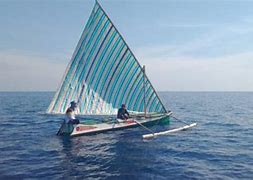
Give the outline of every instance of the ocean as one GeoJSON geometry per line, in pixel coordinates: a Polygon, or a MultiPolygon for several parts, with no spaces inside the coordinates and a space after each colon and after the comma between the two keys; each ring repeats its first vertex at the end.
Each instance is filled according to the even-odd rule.
{"type": "MultiPolygon", "coordinates": [[[[53,92],[0,92],[0,179],[132,179],[139,179],[143,180],[154,179],[237,179],[253,179],[253,92],[159,92],[160,96],[167,108],[173,111],[176,117],[189,123],[196,122],[199,124],[195,128],[177,133],[144,141],[140,135],[149,133],[141,127],[88,136],[70,138],[55,136],[62,120],[61,116],[46,115],[45,112],[54,94],[53,92]]],[[[171,119],[171,123],[162,128],[169,129],[185,125],[175,119],[171,119]]],[[[153,131],[161,128],[154,126],[153,131]]]]}

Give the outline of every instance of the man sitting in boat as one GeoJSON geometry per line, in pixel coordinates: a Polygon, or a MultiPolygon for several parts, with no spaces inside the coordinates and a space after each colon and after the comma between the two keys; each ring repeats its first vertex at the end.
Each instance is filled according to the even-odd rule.
{"type": "Polygon", "coordinates": [[[72,105],[67,109],[66,114],[68,121],[68,123],[75,124],[79,124],[80,122],[79,120],[75,118],[75,112],[77,107],[77,103],[74,101],[73,100],[70,104],[72,105]]]}
{"type": "Polygon", "coordinates": [[[121,107],[118,111],[117,116],[118,119],[127,120],[129,118],[129,114],[127,110],[126,109],[125,103],[124,105],[123,103],[121,107]]]}

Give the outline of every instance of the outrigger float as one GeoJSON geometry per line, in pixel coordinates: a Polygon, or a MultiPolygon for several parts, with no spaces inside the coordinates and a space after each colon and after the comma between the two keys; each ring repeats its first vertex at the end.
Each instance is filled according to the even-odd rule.
{"type": "Polygon", "coordinates": [[[145,126],[155,124],[165,121],[170,121],[172,112],[167,110],[158,95],[150,81],[146,75],[145,70],[145,66],[142,67],[123,38],[99,3],[96,1],[90,16],[64,75],[61,83],[55,95],[48,108],[47,113],[54,114],[64,114],[72,100],[78,103],[77,115],[115,115],[121,104],[126,104],[132,118],[125,121],[115,120],[107,122],[100,122],[92,124],[88,124],[84,121],[76,125],[71,124],[65,121],[62,124],[57,134],[62,135],[74,136],[83,135],[88,135],[133,127],[140,126],[148,130],[152,134],[143,135],[143,138],[148,138],[166,134],[190,128],[196,126],[196,123],[172,130],[156,133],[145,126]]]}

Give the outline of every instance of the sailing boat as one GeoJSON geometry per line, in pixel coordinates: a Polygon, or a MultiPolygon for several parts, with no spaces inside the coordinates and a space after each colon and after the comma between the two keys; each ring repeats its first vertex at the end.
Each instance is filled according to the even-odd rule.
{"type": "Polygon", "coordinates": [[[74,136],[108,131],[138,126],[140,125],[145,127],[145,125],[164,120],[169,121],[172,112],[167,110],[158,95],[145,73],[145,69],[140,64],[121,35],[99,3],[96,1],[90,16],[68,66],[66,70],[59,88],[56,93],[48,108],[47,113],[54,114],[64,114],[72,100],[78,103],[78,108],[77,113],[80,115],[115,115],[121,104],[126,104],[132,118],[132,120],[122,122],[114,121],[91,124],[83,123],[71,126],[64,121],[58,133],[60,135],[66,135],[74,136]]]}

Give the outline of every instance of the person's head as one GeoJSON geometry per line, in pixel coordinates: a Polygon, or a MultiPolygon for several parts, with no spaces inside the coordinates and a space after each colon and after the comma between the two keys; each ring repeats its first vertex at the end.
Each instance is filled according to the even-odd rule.
{"type": "Polygon", "coordinates": [[[70,107],[74,109],[77,108],[77,103],[74,101],[73,101],[69,104],[72,106],[70,107]]]}
{"type": "Polygon", "coordinates": [[[123,103],[121,107],[124,109],[126,108],[126,105],[124,104],[123,103]]]}

